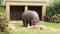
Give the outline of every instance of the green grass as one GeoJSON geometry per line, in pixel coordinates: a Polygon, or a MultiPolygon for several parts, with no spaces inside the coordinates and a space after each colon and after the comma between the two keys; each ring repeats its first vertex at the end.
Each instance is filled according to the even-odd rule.
{"type": "MultiPolygon", "coordinates": [[[[30,30],[26,29],[25,31],[23,28],[21,32],[21,30],[15,31],[17,30],[10,30],[10,34],[58,34],[56,32],[52,31],[47,31],[36,29],[28,29],[30,30]]],[[[44,25],[48,27],[59,28],[60,28],[60,23],[56,24],[58,23],[39,23],[40,25],[44,25]]],[[[20,23],[13,23],[16,27],[17,29],[22,28],[22,25],[24,24],[20,23]]],[[[0,32],[0,34],[4,34],[2,33],[0,32]]]]}
{"type": "Polygon", "coordinates": [[[3,13],[4,13],[4,9],[0,7],[0,12],[3,13]]]}
{"type": "Polygon", "coordinates": [[[0,32],[0,34],[3,34],[3,32],[0,32]]]}
{"type": "Polygon", "coordinates": [[[11,30],[10,32],[12,33],[9,34],[57,34],[54,32],[50,31],[46,32],[48,31],[44,31],[33,29],[26,31],[15,31],[11,30]]]}
{"type": "Polygon", "coordinates": [[[59,28],[60,28],[60,23],[39,23],[48,27],[59,28]]]}
{"type": "MultiPolygon", "coordinates": [[[[11,30],[10,31],[11,34],[58,34],[55,32],[51,31],[47,31],[34,29],[32,29],[25,31],[26,30],[21,31],[17,31],[11,30]]],[[[58,23],[39,23],[40,25],[44,25],[48,27],[59,28],[60,28],[60,23],[56,24],[58,23]]],[[[13,23],[17,28],[22,27],[23,24],[21,23],[13,23]]]]}
{"type": "Polygon", "coordinates": [[[5,32],[0,32],[0,34],[5,34],[5,32]]]}
{"type": "MultiPolygon", "coordinates": [[[[48,27],[59,28],[60,28],[60,23],[51,23],[45,22],[47,23],[39,23],[40,25],[44,25],[48,27]]],[[[22,25],[22,21],[21,23],[13,23],[17,28],[22,27],[23,23],[22,25]]]]}

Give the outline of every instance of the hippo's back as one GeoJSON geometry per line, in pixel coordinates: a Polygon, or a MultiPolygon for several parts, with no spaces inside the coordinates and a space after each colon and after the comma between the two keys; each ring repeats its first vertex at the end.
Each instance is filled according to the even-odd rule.
{"type": "Polygon", "coordinates": [[[23,12],[22,17],[22,19],[30,21],[29,20],[35,19],[39,21],[39,17],[37,12],[35,11],[28,10],[28,11],[23,12]]]}

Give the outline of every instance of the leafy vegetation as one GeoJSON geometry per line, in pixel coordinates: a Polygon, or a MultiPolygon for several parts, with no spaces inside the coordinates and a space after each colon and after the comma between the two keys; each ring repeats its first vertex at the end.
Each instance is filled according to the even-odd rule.
{"type": "Polygon", "coordinates": [[[7,26],[8,24],[8,22],[5,15],[2,13],[0,13],[0,31],[2,31],[2,33],[7,26]]]}
{"type": "Polygon", "coordinates": [[[55,23],[59,23],[60,21],[60,0],[55,0],[54,2],[49,5],[51,6],[47,6],[46,16],[44,17],[45,19],[45,21],[47,21],[55,23]]]}
{"type": "Polygon", "coordinates": [[[3,9],[2,2],[4,0],[0,0],[0,12],[4,13],[2,12],[4,12],[4,7],[3,9]]]}
{"type": "Polygon", "coordinates": [[[8,20],[6,19],[6,15],[5,15],[3,6],[2,5],[2,1],[4,0],[0,0],[0,34],[9,34],[9,31],[7,29],[8,24],[8,20]]]}

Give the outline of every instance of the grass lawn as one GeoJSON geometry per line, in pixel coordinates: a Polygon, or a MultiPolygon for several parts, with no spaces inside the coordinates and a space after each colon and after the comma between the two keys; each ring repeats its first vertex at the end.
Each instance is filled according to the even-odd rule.
{"type": "MultiPolygon", "coordinates": [[[[40,25],[44,25],[48,27],[59,28],[60,28],[60,23],[51,23],[45,22],[47,23],[41,23],[39,22],[40,25]]],[[[17,28],[22,27],[23,23],[22,25],[22,20],[21,23],[13,23],[17,28]]]]}
{"type": "Polygon", "coordinates": [[[11,32],[10,30],[11,34],[57,34],[57,33],[50,31],[45,31],[37,30],[31,29],[33,30],[23,31],[15,31],[11,30],[11,32]]]}
{"type": "MultiPolygon", "coordinates": [[[[57,33],[53,31],[47,31],[35,29],[24,29],[26,30],[22,29],[18,31],[12,30],[10,30],[10,34],[60,34],[60,33],[57,33]],[[22,31],[21,32],[21,30],[22,30],[22,31]]],[[[40,25],[44,25],[48,27],[59,28],[60,28],[60,23],[56,24],[58,23],[39,23],[40,25]]],[[[17,28],[18,29],[22,27],[22,23],[13,23],[17,28]]]]}
{"type": "Polygon", "coordinates": [[[5,34],[5,32],[0,32],[0,34],[5,34]]]}
{"type": "Polygon", "coordinates": [[[60,23],[39,23],[48,27],[59,28],[60,28],[60,23]]]}
{"type": "Polygon", "coordinates": [[[3,32],[0,32],[0,34],[3,34],[3,32]]]}
{"type": "MultiPolygon", "coordinates": [[[[11,23],[14,24],[16,26],[17,30],[12,30],[8,31],[11,33],[9,34],[60,34],[60,30],[59,32],[51,31],[52,30],[46,31],[38,29],[22,29],[22,25],[23,25],[22,22],[20,23],[11,23]],[[20,27],[21,29],[19,29],[20,27]]],[[[59,28],[60,28],[60,23],[38,23],[41,25],[45,25],[46,27],[59,28]]],[[[0,32],[0,34],[4,34],[4,32],[0,32]]]]}

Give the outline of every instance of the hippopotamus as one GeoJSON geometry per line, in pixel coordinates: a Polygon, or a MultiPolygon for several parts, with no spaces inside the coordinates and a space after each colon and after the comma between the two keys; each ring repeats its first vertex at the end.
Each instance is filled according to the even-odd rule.
{"type": "Polygon", "coordinates": [[[39,16],[37,12],[36,11],[28,10],[26,12],[25,10],[22,14],[23,26],[26,26],[27,27],[29,23],[30,26],[34,26],[38,24],[39,22],[39,16]]]}

